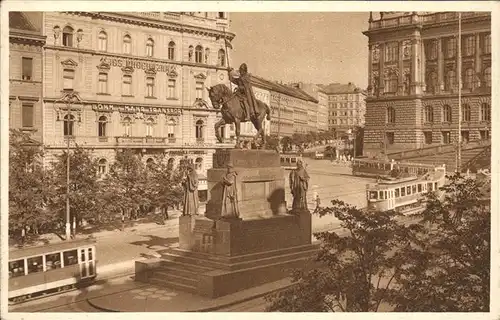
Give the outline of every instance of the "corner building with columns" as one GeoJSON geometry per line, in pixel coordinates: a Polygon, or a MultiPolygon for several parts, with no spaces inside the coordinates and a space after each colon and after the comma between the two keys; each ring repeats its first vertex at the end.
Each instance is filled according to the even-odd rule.
{"type": "Polygon", "coordinates": [[[461,18],[462,116],[459,120],[458,99],[458,72],[457,67],[460,60],[458,56],[458,12],[380,12],[377,18],[371,12],[369,20],[369,29],[363,33],[369,38],[368,85],[368,95],[366,101],[364,148],[365,155],[372,156],[385,149],[387,153],[436,145],[456,143],[458,139],[458,124],[461,120],[461,136],[464,143],[473,141],[490,139],[491,125],[491,12],[462,12],[461,18]]]}
{"type": "Polygon", "coordinates": [[[76,144],[93,149],[94,156],[99,159],[100,171],[106,172],[114,160],[116,151],[128,148],[136,150],[145,161],[154,161],[154,155],[165,154],[169,162],[177,166],[181,160],[193,163],[201,176],[200,189],[206,189],[205,171],[212,166],[212,155],[216,148],[229,146],[215,142],[214,124],[219,117],[211,105],[206,88],[219,83],[228,84],[224,38],[230,41],[235,37],[229,31],[229,18],[227,12],[147,12],[139,13],[75,12],[45,12],[44,17],[44,33],[47,37],[44,58],[44,141],[49,162],[55,154],[64,152],[68,138],[73,148],[76,144]],[[77,98],[69,105],[61,99],[66,92],[74,92],[77,98]]]}

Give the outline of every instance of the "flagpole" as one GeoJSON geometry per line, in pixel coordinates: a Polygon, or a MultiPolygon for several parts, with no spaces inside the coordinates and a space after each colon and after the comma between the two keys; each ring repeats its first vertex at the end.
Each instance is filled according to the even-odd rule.
{"type": "Polygon", "coordinates": [[[457,68],[458,74],[458,116],[459,114],[458,121],[458,134],[457,163],[456,168],[457,172],[461,173],[461,141],[462,143],[461,134],[462,108],[461,100],[462,90],[462,67],[461,44],[461,11],[458,14],[458,64],[457,68]]]}

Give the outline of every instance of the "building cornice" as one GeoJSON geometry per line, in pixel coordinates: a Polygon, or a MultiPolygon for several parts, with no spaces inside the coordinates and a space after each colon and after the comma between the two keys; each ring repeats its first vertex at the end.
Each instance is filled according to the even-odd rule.
{"type": "MultiPolygon", "coordinates": [[[[419,95],[405,96],[377,97],[369,97],[371,96],[366,97],[366,102],[380,102],[400,100],[404,101],[413,100],[424,100],[447,99],[458,99],[458,93],[453,94],[437,95],[419,95]]],[[[483,92],[471,92],[465,93],[461,93],[463,98],[468,97],[480,97],[482,96],[491,97],[491,93],[483,92]]]]}
{"type": "Polygon", "coordinates": [[[129,13],[98,12],[66,12],[64,13],[91,17],[93,19],[100,19],[138,25],[167,30],[170,30],[183,33],[188,33],[218,38],[225,38],[231,41],[235,38],[235,34],[230,32],[225,32],[214,29],[188,25],[181,22],[167,21],[148,17],[144,17],[129,13]]]}
{"type": "Polygon", "coordinates": [[[21,43],[38,46],[44,46],[46,42],[46,37],[36,33],[24,31],[23,30],[11,29],[9,32],[9,41],[12,42],[21,43]]]}

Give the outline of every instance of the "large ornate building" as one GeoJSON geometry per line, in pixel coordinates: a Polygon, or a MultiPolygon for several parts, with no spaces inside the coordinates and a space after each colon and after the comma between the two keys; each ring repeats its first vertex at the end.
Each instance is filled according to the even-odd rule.
{"type": "Polygon", "coordinates": [[[358,127],[364,126],[366,109],[366,92],[351,83],[345,84],[334,83],[327,85],[321,85],[321,87],[328,97],[328,124],[329,130],[334,131],[337,138],[341,138],[347,135],[358,127]]]}
{"type": "Polygon", "coordinates": [[[43,137],[42,126],[42,49],[45,43],[45,37],[42,33],[42,13],[38,12],[9,12],[9,66],[9,82],[10,86],[9,99],[9,127],[15,129],[19,129],[24,132],[31,133],[31,137],[41,143],[43,137]]]}
{"type": "Polygon", "coordinates": [[[487,12],[465,12],[461,14],[461,58],[458,54],[458,20],[459,16],[457,12],[417,12],[389,13],[381,12],[379,17],[374,18],[370,13],[368,30],[363,33],[368,37],[369,58],[368,65],[369,80],[364,145],[364,152],[368,155],[374,155],[385,148],[387,152],[419,148],[426,146],[453,143],[458,141],[458,124],[461,120],[461,137],[464,142],[482,139],[489,139],[491,127],[491,14],[487,12]],[[462,69],[462,116],[459,120],[458,99],[458,65],[461,61],[462,69]]]}
{"type": "Polygon", "coordinates": [[[232,40],[235,35],[229,32],[229,18],[226,12],[196,13],[153,12],[129,13],[88,12],[45,12],[44,33],[47,37],[44,61],[44,141],[48,157],[64,151],[68,137],[72,146],[78,144],[92,149],[99,161],[101,170],[105,172],[114,159],[116,150],[133,148],[143,155],[144,161],[154,161],[154,155],[167,154],[169,163],[178,164],[181,159],[194,163],[197,170],[202,174],[212,166],[212,156],[215,148],[228,146],[215,143],[214,124],[217,120],[217,115],[208,98],[207,87],[223,82],[228,83],[226,65],[225,39],[232,40]],[[76,93],[74,101],[69,106],[62,97],[68,92],[76,93]]]}

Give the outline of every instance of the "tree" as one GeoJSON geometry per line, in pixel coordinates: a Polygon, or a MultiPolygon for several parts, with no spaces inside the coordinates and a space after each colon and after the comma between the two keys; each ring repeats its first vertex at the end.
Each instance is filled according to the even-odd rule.
{"type": "Polygon", "coordinates": [[[18,240],[24,241],[37,236],[40,233],[51,229],[58,219],[47,207],[48,200],[53,197],[53,192],[51,180],[51,176],[46,173],[43,167],[43,152],[41,146],[38,142],[31,140],[30,135],[17,130],[10,129],[9,143],[9,235],[18,240]]]}
{"type": "Polygon", "coordinates": [[[428,204],[422,215],[422,221],[431,227],[417,229],[412,246],[406,248],[403,258],[406,262],[403,272],[396,277],[399,286],[398,293],[394,298],[395,311],[456,312],[489,312],[490,282],[490,219],[491,211],[488,203],[481,201],[483,196],[480,182],[457,174],[448,178],[449,182],[443,188],[445,195],[444,200],[440,200],[436,194],[430,194],[428,204]]]}
{"type": "Polygon", "coordinates": [[[278,138],[276,135],[268,135],[266,138],[266,143],[267,141],[266,148],[266,149],[271,150],[276,150],[278,146],[279,143],[278,138]]]}
{"type": "Polygon", "coordinates": [[[398,213],[392,212],[369,212],[362,210],[338,200],[332,200],[332,207],[320,209],[319,216],[332,215],[341,221],[341,225],[346,231],[347,235],[343,236],[331,231],[316,233],[315,237],[322,242],[316,261],[318,265],[310,270],[304,270],[296,272],[293,280],[295,285],[268,297],[269,304],[268,311],[298,311],[305,312],[336,311],[359,312],[377,311],[383,302],[387,302],[392,295],[392,285],[400,263],[399,256],[392,251],[406,243],[407,232],[406,227],[397,222],[398,213]]]}
{"type": "MultiPolygon", "coordinates": [[[[69,195],[70,201],[70,220],[78,228],[83,220],[100,220],[99,216],[106,213],[100,205],[101,185],[98,178],[98,161],[91,156],[92,150],[85,149],[77,145],[70,153],[70,164],[69,181],[70,191],[69,195]]],[[[66,222],[67,167],[67,163],[68,155],[66,151],[60,155],[56,156],[57,160],[52,166],[50,173],[54,179],[54,185],[57,195],[51,203],[50,208],[58,213],[61,221],[66,222]]],[[[73,229],[75,235],[77,230],[73,229]]]]}
{"type": "Polygon", "coordinates": [[[292,141],[291,137],[287,136],[285,136],[281,139],[281,143],[282,145],[283,151],[287,151],[291,150],[292,142],[292,141]]]}

